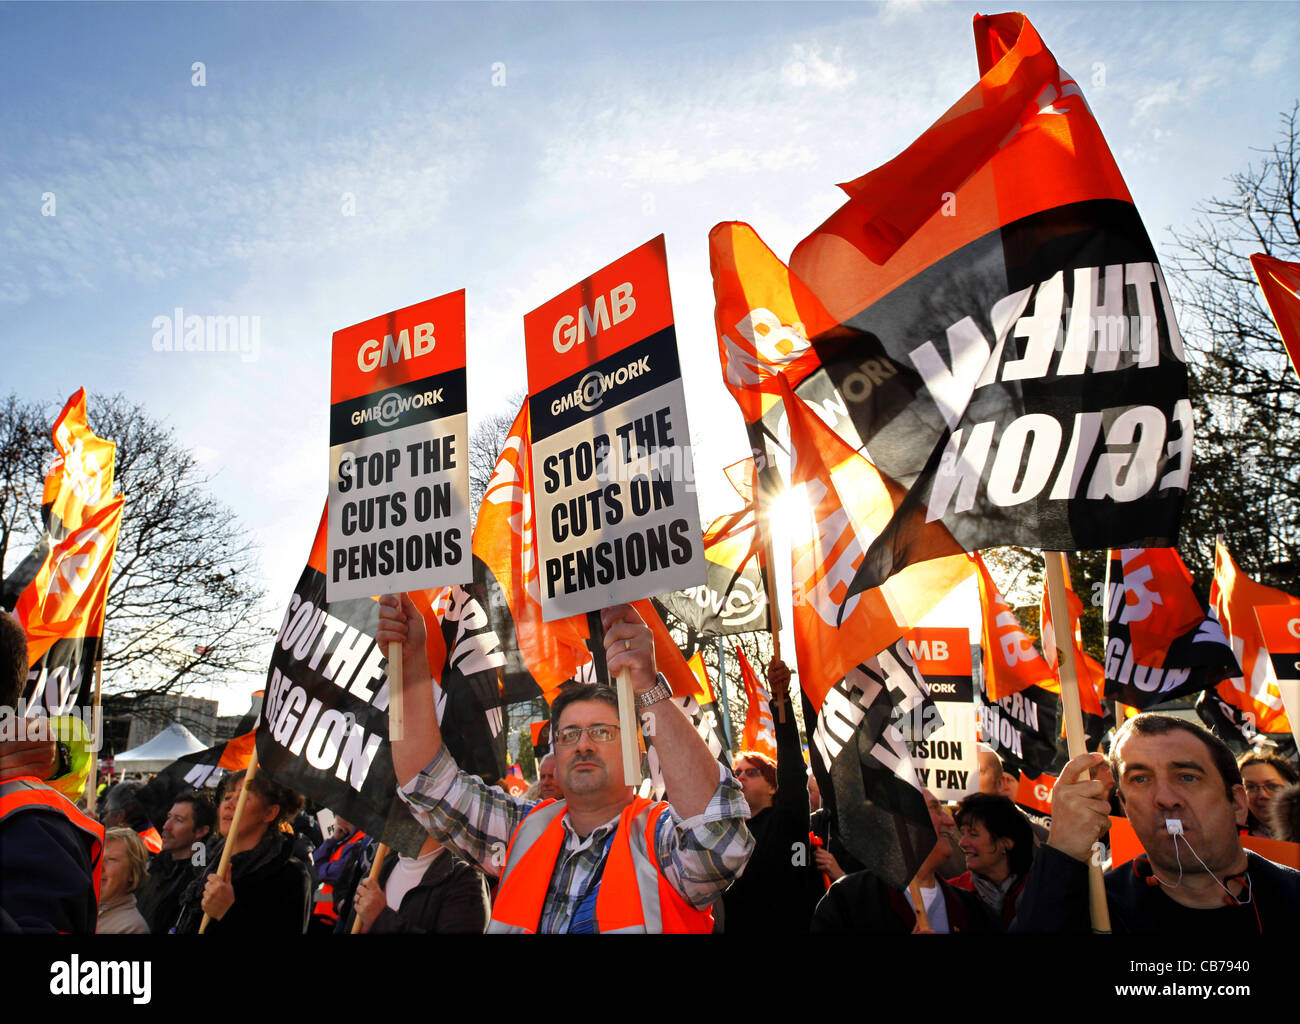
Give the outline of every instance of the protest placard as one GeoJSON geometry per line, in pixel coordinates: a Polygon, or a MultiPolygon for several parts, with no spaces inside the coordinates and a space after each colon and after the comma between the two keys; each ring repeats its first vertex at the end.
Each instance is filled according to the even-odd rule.
{"type": "Polygon", "coordinates": [[[330,472],[327,581],[330,602],[469,582],[471,577],[465,358],[464,290],[406,307],[336,332],[333,337],[330,427],[330,472]]]}
{"type": "Polygon", "coordinates": [[[970,640],[968,629],[917,627],[906,633],[907,645],[929,690],[929,694],[942,720],[942,725],[936,730],[903,729],[919,777],[923,785],[942,801],[957,800],[978,789],[978,770],[970,640]]]}
{"type": "Polygon", "coordinates": [[[544,621],[702,584],[706,576],[683,387],[674,330],[663,236],[659,236],[570,288],[525,316],[534,487],[533,494],[544,621]]]}

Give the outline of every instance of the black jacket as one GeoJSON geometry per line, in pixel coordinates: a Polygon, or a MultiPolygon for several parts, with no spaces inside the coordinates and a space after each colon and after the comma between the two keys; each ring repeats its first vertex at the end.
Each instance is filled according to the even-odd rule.
{"type": "Polygon", "coordinates": [[[777,790],[772,805],[752,816],[747,823],[756,844],[742,875],[723,893],[723,929],[727,935],[749,932],[806,932],[820,890],[808,866],[813,859],[809,843],[809,805],[806,770],[794,716],[787,704],[785,723],[781,722],[774,702],[770,706],[777,745],[777,790]]]}
{"type": "MultiPolygon", "coordinates": [[[[372,924],[369,934],[397,933],[420,934],[477,934],[485,932],[490,916],[490,904],[484,875],[449,849],[445,849],[430,865],[417,885],[404,895],[398,912],[386,907],[372,924]]],[[[382,889],[398,862],[395,852],[381,867],[378,882],[382,889]]],[[[351,931],[351,920],[347,920],[346,931],[351,931]]]]}
{"type": "MultiPolygon", "coordinates": [[[[254,934],[262,936],[302,934],[306,928],[312,884],[307,866],[294,855],[295,836],[271,829],[255,848],[234,855],[230,862],[230,877],[236,900],[223,918],[209,922],[207,934],[254,934]]],[[[214,873],[223,845],[217,844],[208,867],[199,871],[182,896],[182,907],[177,930],[180,934],[197,934],[203,915],[201,904],[208,874],[214,873]]]]}
{"type": "MultiPolygon", "coordinates": [[[[1246,851],[1252,896],[1245,905],[1226,905],[1212,909],[1189,908],[1177,903],[1164,893],[1161,883],[1150,884],[1150,868],[1145,855],[1104,874],[1112,931],[1118,934],[1168,934],[1213,936],[1222,939],[1243,935],[1294,935],[1300,932],[1300,872],[1246,851]]],[[[1046,845],[1038,850],[1011,930],[1017,932],[1086,932],[1090,930],[1087,864],[1046,845]]]]}
{"type": "MultiPolygon", "coordinates": [[[[812,921],[811,931],[823,933],[883,933],[910,934],[916,925],[916,916],[903,893],[886,884],[868,870],[846,875],[834,883],[819,903],[812,921]]],[[[985,933],[997,931],[983,903],[975,893],[959,889],[937,878],[944,900],[950,933],[985,933]]]]}
{"type": "Polygon", "coordinates": [[[177,860],[167,850],[152,857],[146,882],[136,894],[138,911],[148,924],[151,934],[166,934],[177,921],[183,895],[196,875],[196,869],[189,856],[177,860]]]}

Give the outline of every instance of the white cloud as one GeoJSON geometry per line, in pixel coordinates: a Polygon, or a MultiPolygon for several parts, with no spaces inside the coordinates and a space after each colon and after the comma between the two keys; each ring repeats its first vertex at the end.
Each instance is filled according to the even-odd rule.
{"type": "Polygon", "coordinates": [[[787,84],[797,87],[811,86],[834,90],[843,89],[857,80],[857,71],[852,68],[842,66],[842,50],[838,46],[831,52],[830,59],[822,58],[820,45],[806,45],[795,43],[792,48],[792,56],[783,66],[781,72],[782,78],[787,84]]]}

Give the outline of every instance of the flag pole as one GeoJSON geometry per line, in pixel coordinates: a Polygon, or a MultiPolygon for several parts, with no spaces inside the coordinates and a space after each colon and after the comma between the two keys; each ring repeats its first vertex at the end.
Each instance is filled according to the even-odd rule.
{"type": "MultiPolygon", "coordinates": [[[[367,879],[377,883],[382,866],[390,847],[380,841],[377,849],[375,858],[367,879]]],[[[353,914],[353,921],[350,934],[359,934],[361,927],[361,919],[355,908],[355,899],[354,897],[353,914]]]]}
{"type": "MultiPolygon", "coordinates": [[[[640,762],[641,758],[638,737],[640,726],[635,710],[635,696],[629,675],[626,670],[617,675],[614,682],[618,703],[618,721],[623,762],[624,784],[636,788],[641,782],[640,762]]],[[[604,631],[599,612],[587,612],[587,621],[593,659],[598,678],[605,678],[608,684],[608,664],[604,651],[604,631]]]]}
{"type": "MultiPolygon", "coordinates": [[[[1057,662],[1068,752],[1071,759],[1087,752],[1076,670],[1073,631],[1066,594],[1067,561],[1064,553],[1044,550],[1049,602],[1057,651],[1057,662]]],[[[1089,889],[1092,929],[1094,933],[1110,934],[1111,928],[1101,866],[1096,856],[1097,844],[1089,864],[1089,889]]]]}
{"type": "MultiPolygon", "coordinates": [[[[773,659],[782,660],[781,655],[780,632],[782,624],[773,575],[774,552],[769,525],[768,514],[764,510],[762,495],[763,489],[756,469],[753,490],[756,515],[755,520],[762,547],[762,575],[768,603],[770,630],[773,646],[773,659]]],[[[777,705],[778,720],[784,725],[786,721],[786,701],[777,705]]]]}
{"type": "MultiPolygon", "coordinates": [[[[95,742],[95,732],[90,736],[91,748],[91,764],[85,792],[86,805],[91,814],[95,814],[97,803],[98,772],[99,760],[99,744],[95,742]]],[[[92,706],[91,728],[92,730],[100,718],[102,674],[102,660],[97,659],[95,665],[95,685],[92,706]]]]}
{"type": "MultiPolygon", "coordinates": [[[[242,781],[242,787],[231,823],[230,831],[223,846],[216,873],[224,882],[227,878],[234,843],[244,811],[249,783],[256,774],[258,763],[256,746],[254,746],[245,775],[242,781]]],[[[205,911],[199,929],[199,934],[204,934],[211,919],[205,911]]]]}

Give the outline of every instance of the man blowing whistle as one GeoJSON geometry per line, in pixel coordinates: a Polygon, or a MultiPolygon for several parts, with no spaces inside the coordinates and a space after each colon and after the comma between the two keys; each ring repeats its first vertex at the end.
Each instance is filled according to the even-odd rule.
{"type": "Polygon", "coordinates": [[[404,739],[393,743],[393,760],[401,797],[434,839],[456,848],[500,882],[488,932],[541,933],[644,933],[712,931],[712,904],[743,869],[753,847],[743,791],[727,768],[715,760],[683,711],[671,701],[668,683],[656,672],[652,633],[632,606],[618,605],[601,611],[609,677],[628,671],[647,740],[656,746],[664,774],[666,803],[638,797],[624,781],[616,692],[607,685],[568,684],[550,707],[560,799],[532,802],[516,799],[459,770],[444,747],[436,718],[423,618],[406,595],[381,598],[378,642],[403,644],[404,739]]]}

